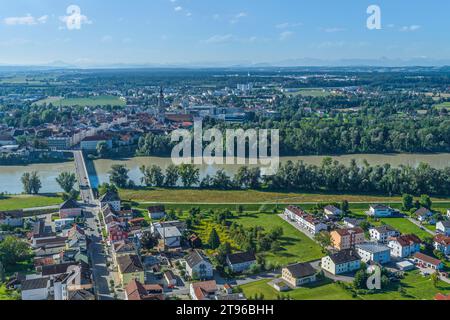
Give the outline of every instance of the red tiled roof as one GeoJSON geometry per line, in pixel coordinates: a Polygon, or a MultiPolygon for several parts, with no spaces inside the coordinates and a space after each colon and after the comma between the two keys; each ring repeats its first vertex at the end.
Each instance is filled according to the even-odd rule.
{"type": "Polygon", "coordinates": [[[415,235],[413,234],[409,234],[407,235],[402,235],[398,237],[389,238],[391,239],[389,240],[394,240],[400,243],[401,246],[409,246],[415,244],[421,244],[421,240],[415,235]]]}
{"type": "Polygon", "coordinates": [[[422,261],[429,263],[435,266],[439,266],[441,263],[441,261],[440,260],[424,254],[419,252],[418,252],[414,254],[414,258],[415,258],[422,261]]]}
{"type": "Polygon", "coordinates": [[[354,227],[356,228],[339,229],[335,230],[340,236],[346,236],[352,234],[359,234],[364,233],[364,231],[363,229],[359,227],[354,227]]]}
{"type": "Polygon", "coordinates": [[[437,294],[436,295],[434,299],[440,301],[450,301],[450,295],[446,295],[439,293],[437,294]]]}
{"type": "Polygon", "coordinates": [[[434,241],[446,246],[450,245],[450,237],[446,236],[442,234],[438,234],[434,239],[434,241]]]}

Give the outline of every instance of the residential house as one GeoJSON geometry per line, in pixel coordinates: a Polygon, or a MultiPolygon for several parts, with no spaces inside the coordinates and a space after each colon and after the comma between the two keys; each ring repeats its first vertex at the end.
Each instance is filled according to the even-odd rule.
{"type": "Polygon", "coordinates": [[[156,229],[158,238],[162,240],[164,246],[172,249],[181,247],[181,241],[182,235],[180,231],[177,227],[173,226],[162,226],[156,229]]]}
{"type": "Polygon", "coordinates": [[[380,243],[387,243],[388,239],[392,237],[396,237],[400,235],[400,233],[392,227],[388,225],[381,225],[383,226],[376,227],[369,229],[369,231],[370,237],[372,241],[376,241],[380,243]]]}
{"type": "Polygon", "coordinates": [[[242,252],[240,253],[236,253],[227,255],[226,257],[226,261],[231,270],[235,273],[240,273],[245,271],[249,269],[252,265],[256,264],[256,258],[254,254],[249,252],[242,252]]]}
{"type": "Polygon", "coordinates": [[[82,209],[76,200],[70,199],[61,204],[59,211],[60,218],[63,219],[74,218],[82,216],[82,209]]]}
{"type": "Polygon", "coordinates": [[[66,273],[53,277],[52,278],[53,288],[53,292],[54,300],[69,300],[71,296],[70,293],[77,291],[85,291],[93,289],[93,284],[92,275],[89,269],[89,265],[81,264],[79,265],[73,265],[68,267],[66,273]]]}
{"type": "Polygon", "coordinates": [[[334,217],[336,217],[342,215],[343,211],[338,208],[334,206],[330,205],[329,205],[324,208],[324,213],[327,218],[331,219],[334,217]]]}
{"type": "Polygon", "coordinates": [[[436,224],[436,232],[440,234],[442,234],[446,236],[450,236],[450,221],[441,221],[436,224]]]}
{"type": "Polygon", "coordinates": [[[67,228],[70,228],[75,223],[75,219],[73,218],[70,218],[66,219],[58,219],[54,221],[55,226],[55,230],[58,232],[60,232],[67,228]]]}
{"type": "Polygon", "coordinates": [[[390,248],[385,245],[380,244],[376,243],[365,243],[356,245],[356,250],[361,259],[365,264],[370,262],[380,264],[384,264],[390,262],[390,248]]]}
{"type": "Polygon", "coordinates": [[[104,136],[91,136],[85,138],[81,141],[80,146],[81,150],[92,151],[96,151],[99,143],[106,143],[108,149],[111,149],[113,145],[112,144],[112,139],[108,137],[104,136]]]}
{"type": "Polygon", "coordinates": [[[388,239],[388,247],[391,248],[391,256],[401,258],[405,258],[410,256],[415,253],[420,251],[420,247],[421,241],[416,235],[412,234],[402,235],[397,237],[393,237],[388,239]]]}
{"type": "Polygon", "coordinates": [[[218,289],[215,279],[210,281],[198,282],[190,284],[190,295],[192,299],[193,300],[214,300],[216,295],[218,291],[218,289]]]}
{"type": "Polygon", "coordinates": [[[114,211],[120,211],[121,209],[121,200],[119,196],[116,192],[110,191],[109,191],[102,196],[101,196],[99,200],[100,204],[100,208],[104,208],[105,206],[109,204],[114,211]]]}
{"type": "Polygon", "coordinates": [[[302,209],[295,206],[288,206],[285,210],[285,216],[292,221],[295,221],[301,228],[306,230],[309,234],[315,235],[321,232],[321,231],[328,230],[328,226],[319,219],[312,215],[307,213],[302,209]]]}
{"type": "Polygon", "coordinates": [[[125,299],[128,300],[140,301],[157,300],[164,300],[163,288],[158,284],[145,285],[136,279],[132,279],[125,287],[125,299]]]}
{"type": "Polygon", "coordinates": [[[192,234],[188,239],[190,245],[192,249],[195,249],[202,248],[202,242],[200,238],[196,234],[192,234]]]}
{"type": "Polygon", "coordinates": [[[426,208],[422,207],[416,211],[415,212],[414,214],[420,222],[425,222],[433,216],[433,212],[426,208]]]}
{"type": "Polygon", "coordinates": [[[346,218],[344,218],[343,222],[346,227],[350,228],[354,228],[359,227],[362,223],[366,221],[365,219],[346,218]]]}
{"type": "Polygon", "coordinates": [[[393,216],[395,210],[388,206],[380,204],[373,204],[375,205],[370,205],[369,210],[369,211],[365,212],[368,214],[367,215],[378,218],[389,217],[393,216]]]}
{"type": "Polygon", "coordinates": [[[295,263],[297,264],[292,264],[282,269],[282,279],[292,287],[297,287],[317,281],[316,280],[317,270],[312,267],[310,263],[295,263]]]}
{"type": "Polygon", "coordinates": [[[364,230],[359,227],[354,228],[340,229],[334,230],[330,233],[332,245],[335,248],[339,250],[344,250],[352,248],[356,245],[364,242],[365,240],[364,230]]]}
{"type": "Polygon", "coordinates": [[[117,264],[117,258],[123,256],[129,255],[133,255],[137,253],[137,250],[135,245],[133,241],[127,240],[123,240],[118,242],[113,243],[113,248],[112,252],[114,263],[117,264]]]}
{"type": "Polygon", "coordinates": [[[215,296],[215,300],[222,301],[243,301],[247,300],[244,294],[242,293],[229,293],[227,294],[218,294],[215,296]]]}
{"type": "Polygon", "coordinates": [[[148,214],[150,219],[154,220],[158,220],[162,219],[166,216],[165,207],[163,206],[152,206],[148,208],[148,214]]]}
{"type": "Polygon", "coordinates": [[[438,259],[429,256],[419,252],[416,252],[413,257],[415,264],[420,267],[425,268],[430,268],[436,270],[440,270],[443,268],[444,264],[438,259]]]}
{"type": "Polygon", "coordinates": [[[12,136],[8,135],[0,135],[0,146],[14,145],[16,143],[15,139],[12,136]]]}
{"type": "Polygon", "coordinates": [[[12,227],[19,227],[23,226],[24,220],[24,214],[23,210],[17,210],[13,211],[0,211],[0,225],[6,225],[12,227]]]}
{"type": "Polygon", "coordinates": [[[129,236],[128,232],[126,232],[122,226],[118,224],[113,225],[109,224],[107,230],[108,234],[108,238],[111,243],[119,242],[122,241],[127,240],[129,236]]]}
{"type": "Polygon", "coordinates": [[[21,286],[22,300],[69,300],[74,299],[74,293],[78,291],[89,292],[93,287],[92,275],[89,269],[89,266],[85,264],[60,264],[52,266],[48,266],[42,271],[41,275],[28,275],[26,280],[22,281],[21,286]]]}
{"type": "Polygon", "coordinates": [[[438,234],[434,239],[434,248],[439,251],[445,254],[446,255],[450,255],[450,237],[442,234],[438,234]]]}
{"type": "Polygon", "coordinates": [[[67,235],[66,248],[69,249],[83,251],[87,251],[87,237],[84,230],[77,225],[74,225],[72,228],[67,231],[67,235]]]}
{"type": "Polygon", "coordinates": [[[21,296],[22,300],[48,300],[50,292],[50,277],[42,277],[33,279],[25,280],[21,282],[21,296]]]}
{"type": "Polygon", "coordinates": [[[170,270],[166,270],[168,271],[164,272],[164,278],[166,282],[168,287],[171,288],[175,287],[176,286],[178,282],[176,277],[174,273],[170,270]]]}
{"type": "Polygon", "coordinates": [[[185,259],[186,263],[186,271],[189,276],[194,279],[209,279],[213,277],[213,267],[208,259],[201,251],[196,249],[187,255],[185,259]]]}
{"type": "Polygon", "coordinates": [[[118,268],[119,277],[123,286],[125,287],[133,280],[137,280],[141,283],[145,283],[145,277],[144,268],[138,255],[126,255],[117,258],[118,268]]]}
{"type": "Polygon", "coordinates": [[[359,256],[356,251],[357,250],[351,249],[343,250],[325,257],[321,261],[321,265],[322,269],[329,272],[334,275],[342,274],[354,271],[359,269],[361,265],[361,260],[359,256]]]}

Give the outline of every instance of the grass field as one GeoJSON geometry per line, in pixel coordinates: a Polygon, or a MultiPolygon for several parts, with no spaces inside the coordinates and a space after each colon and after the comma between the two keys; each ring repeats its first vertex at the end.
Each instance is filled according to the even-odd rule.
{"type": "Polygon", "coordinates": [[[36,102],[37,105],[40,105],[52,103],[53,105],[67,107],[73,106],[90,107],[111,105],[114,106],[125,106],[126,102],[125,100],[115,96],[94,96],[96,97],[78,98],[72,98],[52,97],[36,102]]]}
{"type": "Polygon", "coordinates": [[[285,265],[297,262],[305,262],[319,259],[324,256],[319,245],[285,221],[274,214],[258,213],[260,214],[251,214],[247,216],[241,216],[232,220],[246,227],[250,227],[259,226],[264,228],[268,231],[275,227],[282,226],[284,233],[281,241],[282,251],[275,253],[266,253],[266,260],[269,262],[276,263],[280,265],[285,265]]]}
{"type": "MultiPolygon", "coordinates": [[[[346,200],[350,202],[375,203],[382,203],[401,202],[401,197],[391,197],[375,195],[357,195],[308,193],[284,192],[275,192],[251,190],[235,191],[206,190],[190,189],[163,189],[159,188],[151,189],[141,188],[143,189],[121,189],[120,194],[123,200],[132,200],[138,202],[169,203],[200,204],[200,203],[209,204],[225,204],[282,203],[286,204],[299,203],[341,202],[342,200],[346,200]]],[[[449,201],[449,198],[433,198],[433,201],[449,201]]]]}
{"type": "Polygon", "coordinates": [[[263,294],[265,300],[276,300],[278,296],[288,296],[295,300],[354,300],[350,293],[336,284],[326,280],[317,283],[309,286],[300,288],[284,293],[280,293],[268,285],[268,279],[247,284],[240,287],[243,291],[246,297],[253,297],[257,294],[263,294]]]}
{"type": "MultiPolygon", "coordinates": [[[[194,226],[194,230],[203,242],[203,243],[207,243],[211,232],[213,228],[217,230],[221,243],[228,242],[234,250],[240,251],[240,246],[232,240],[228,231],[227,228],[214,222],[209,219],[202,219],[201,224],[194,226]]],[[[209,254],[213,253],[209,250],[205,250],[209,254]]]]}
{"type": "Polygon", "coordinates": [[[62,203],[61,197],[57,195],[50,195],[34,196],[22,195],[20,196],[10,196],[0,197],[0,210],[6,211],[9,210],[28,209],[26,208],[43,207],[57,205],[62,203]]]}
{"type": "Polygon", "coordinates": [[[397,286],[393,286],[391,291],[367,295],[360,295],[361,299],[366,300],[432,300],[437,293],[450,294],[450,284],[440,281],[436,289],[431,280],[430,276],[425,277],[421,275],[419,271],[415,270],[406,274],[405,278],[401,282],[407,294],[403,296],[397,291],[397,286]]]}
{"type": "Polygon", "coordinates": [[[382,218],[381,221],[393,227],[403,234],[414,234],[418,236],[418,237],[422,239],[432,237],[429,233],[421,229],[416,225],[405,218],[382,218]]]}
{"type": "Polygon", "coordinates": [[[303,88],[301,89],[300,89],[296,92],[289,92],[288,95],[295,96],[302,95],[300,96],[319,97],[323,97],[330,96],[332,93],[321,88],[303,88]]]}
{"type": "MultiPolygon", "coordinates": [[[[354,298],[349,292],[338,285],[329,281],[321,282],[311,286],[296,289],[282,294],[296,300],[388,300],[432,300],[437,293],[450,294],[450,284],[440,281],[436,289],[429,276],[424,278],[418,271],[413,271],[406,274],[405,278],[400,282],[407,293],[404,295],[398,292],[398,285],[393,285],[386,291],[374,294],[360,294],[354,298]]],[[[247,284],[240,287],[247,297],[252,297],[256,294],[263,294],[265,300],[274,300],[278,298],[279,293],[267,284],[268,280],[259,281],[247,284]]]]}
{"type": "Polygon", "coordinates": [[[6,287],[2,285],[1,287],[0,285],[0,301],[13,300],[20,300],[20,295],[15,291],[10,291],[6,289],[6,287]]]}
{"type": "Polygon", "coordinates": [[[435,105],[435,108],[440,109],[447,108],[445,109],[450,109],[450,102],[446,102],[439,104],[435,105]]]}

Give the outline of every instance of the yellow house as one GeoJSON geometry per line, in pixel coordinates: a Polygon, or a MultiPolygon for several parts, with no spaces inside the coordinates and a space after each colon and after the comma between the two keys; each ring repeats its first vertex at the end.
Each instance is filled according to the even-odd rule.
{"type": "Polygon", "coordinates": [[[136,255],[126,255],[117,257],[118,269],[119,273],[119,277],[124,287],[128,285],[132,280],[136,280],[141,283],[145,283],[145,274],[144,269],[139,257],[136,255]]]}
{"type": "Polygon", "coordinates": [[[330,233],[331,237],[332,245],[335,248],[339,250],[346,250],[352,248],[356,245],[363,243],[365,240],[364,230],[359,227],[355,227],[357,228],[339,229],[335,230],[330,233]]]}

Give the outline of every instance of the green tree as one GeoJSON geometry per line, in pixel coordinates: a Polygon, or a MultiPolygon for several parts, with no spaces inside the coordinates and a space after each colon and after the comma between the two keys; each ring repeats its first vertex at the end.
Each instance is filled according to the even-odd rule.
{"type": "Polygon", "coordinates": [[[21,179],[22,185],[23,183],[24,192],[27,194],[38,194],[42,186],[42,184],[39,177],[37,172],[33,171],[34,172],[28,173],[28,172],[23,174],[21,179]]]}
{"type": "Polygon", "coordinates": [[[431,275],[431,279],[434,286],[436,289],[438,286],[440,281],[440,277],[438,272],[437,271],[435,272],[431,275]]]}
{"type": "Polygon", "coordinates": [[[120,188],[124,188],[127,186],[129,178],[128,174],[129,172],[125,165],[113,165],[110,171],[108,172],[110,176],[109,178],[111,183],[115,185],[120,188]]]}
{"type": "Polygon", "coordinates": [[[408,211],[409,211],[413,208],[414,204],[414,197],[412,195],[408,194],[403,194],[402,198],[403,210],[408,211]]]}
{"type": "Polygon", "coordinates": [[[218,249],[217,250],[217,254],[216,258],[219,264],[219,265],[224,266],[226,263],[226,256],[230,254],[231,254],[232,251],[231,246],[229,242],[225,242],[225,243],[219,245],[218,249]]]}
{"type": "Polygon", "coordinates": [[[366,288],[366,284],[368,277],[367,273],[364,269],[360,269],[360,270],[356,272],[355,277],[353,283],[354,288],[357,289],[362,289],[366,288]]]}
{"type": "Polygon", "coordinates": [[[23,185],[24,193],[28,194],[32,194],[32,190],[30,180],[31,174],[27,172],[23,174],[21,178],[21,181],[23,185]]]}
{"type": "Polygon", "coordinates": [[[190,188],[194,185],[199,183],[199,169],[194,166],[195,165],[187,164],[183,164],[179,166],[179,174],[181,178],[184,187],[190,188]]]}
{"type": "Polygon", "coordinates": [[[425,195],[421,195],[419,202],[421,206],[426,207],[424,208],[431,209],[432,207],[432,201],[430,197],[431,196],[425,195]]]}
{"type": "Polygon", "coordinates": [[[349,202],[347,200],[343,200],[341,204],[340,208],[343,214],[345,214],[349,212],[349,202]]]}
{"type": "Polygon", "coordinates": [[[218,248],[220,245],[221,244],[219,236],[215,228],[214,227],[211,231],[208,242],[208,244],[210,247],[210,248],[214,250],[218,248]]]}
{"type": "Polygon", "coordinates": [[[7,236],[0,244],[0,259],[4,266],[7,270],[16,265],[27,260],[31,255],[31,251],[29,245],[24,241],[16,237],[11,236],[7,236]]]}
{"type": "Polygon", "coordinates": [[[165,173],[165,177],[164,186],[167,187],[176,187],[179,177],[179,171],[176,165],[170,164],[166,169],[165,173]]]}
{"type": "Polygon", "coordinates": [[[96,150],[99,157],[103,158],[107,156],[108,155],[110,150],[108,145],[105,141],[101,141],[100,143],[99,141],[96,147],[96,150]]]}
{"type": "Polygon", "coordinates": [[[69,193],[73,190],[76,182],[76,177],[74,173],[64,172],[63,172],[59,174],[59,175],[56,179],[56,181],[64,192],[68,194],[69,193]]]}
{"type": "Polygon", "coordinates": [[[330,233],[326,231],[322,231],[315,236],[315,240],[325,249],[332,245],[332,241],[330,233]]]}
{"type": "Polygon", "coordinates": [[[98,188],[99,195],[101,196],[105,194],[109,191],[116,193],[118,193],[118,191],[117,187],[113,184],[103,183],[98,188]]]}
{"type": "Polygon", "coordinates": [[[142,247],[148,250],[152,249],[158,244],[158,240],[152,236],[151,232],[144,232],[140,240],[142,247]]]}
{"type": "Polygon", "coordinates": [[[164,175],[161,168],[159,166],[153,165],[149,167],[142,166],[140,169],[141,173],[143,173],[143,176],[141,180],[144,185],[151,187],[159,187],[163,186],[164,180],[164,175]]]}

